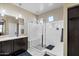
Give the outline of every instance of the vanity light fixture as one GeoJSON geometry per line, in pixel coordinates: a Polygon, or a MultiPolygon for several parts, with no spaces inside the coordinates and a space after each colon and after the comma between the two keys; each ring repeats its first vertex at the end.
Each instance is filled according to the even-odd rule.
{"type": "Polygon", "coordinates": [[[6,12],[7,11],[3,9],[1,13],[1,16],[4,16],[6,12]]]}
{"type": "Polygon", "coordinates": [[[6,10],[2,10],[2,13],[6,13],[6,10]]]}
{"type": "Polygon", "coordinates": [[[22,18],[22,15],[20,13],[18,17],[21,18],[22,18]]]}
{"type": "Polygon", "coordinates": [[[43,24],[43,18],[41,18],[40,23],[43,24]]]}
{"type": "Polygon", "coordinates": [[[18,17],[15,18],[18,19],[18,17]]]}
{"type": "Polygon", "coordinates": [[[16,15],[16,19],[21,18],[22,18],[22,15],[20,13],[17,17],[16,15]]]}
{"type": "Polygon", "coordinates": [[[1,16],[4,16],[3,12],[2,14],[1,12],[1,16]]]}

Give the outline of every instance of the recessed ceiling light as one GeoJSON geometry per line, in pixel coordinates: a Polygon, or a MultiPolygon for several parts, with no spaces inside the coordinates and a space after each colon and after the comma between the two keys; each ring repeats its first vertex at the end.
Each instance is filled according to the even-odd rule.
{"type": "Polygon", "coordinates": [[[48,6],[52,6],[53,4],[54,3],[49,3],[48,6]]]}
{"type": "Polygon", "coordinates": [[[36,13],[39,13],[39,11],[36,11],[36,13]]]}
{"type": "Polygon", "coordinates": [[[20,6],[22,6],[22,3],[17,4],[20,6]]]}

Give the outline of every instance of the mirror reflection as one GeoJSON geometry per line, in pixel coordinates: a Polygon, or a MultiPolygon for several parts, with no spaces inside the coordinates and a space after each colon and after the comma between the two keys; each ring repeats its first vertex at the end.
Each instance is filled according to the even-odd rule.
{"type": "Polygon", "coordinates": [[[24,34],[24,19],[18,18],[17,20],[16,17],[11,16],[7,15],[3,16],[0,16],[0,36],[3,35],[16,36],[18,36],[24,34]]]}
{"type": "Polygon", "coordinates": [[[0,35],[3,35],[3,30],[4,20],[0,18],[0,35]]]}

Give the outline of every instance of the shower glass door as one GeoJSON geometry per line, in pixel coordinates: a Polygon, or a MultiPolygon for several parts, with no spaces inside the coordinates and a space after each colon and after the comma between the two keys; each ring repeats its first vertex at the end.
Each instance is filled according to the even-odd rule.
{"type": "Polygon", "coordinates": [[[29,45],[31,47],[29,48],[34,47],[38,49],[40,49],[44,46],[43,43],[43,24],[39,23],[31,23],[31,21],[28,25],[28,29],[29,35],[28,33],[30,43],[29,45]]]}

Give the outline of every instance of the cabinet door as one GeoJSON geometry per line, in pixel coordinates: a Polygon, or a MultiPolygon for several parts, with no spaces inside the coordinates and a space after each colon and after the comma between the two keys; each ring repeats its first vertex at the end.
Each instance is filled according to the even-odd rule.
{"type": "Polygon", "coordinates": [[[3,42],[2,43],[2,52],[6,54],[7,54],[11,53],[13,49],[12,46],[12,41],[5,41],[3,42]]]}
{"type": "Polygon", "coordinates": [[[26,50],[26,39],[20,38],[22,39],[18,39],[14,40],[14,51],[18,51],[18,50],[22,49],[26,50]]]}
{"type": "Polygon", "coordinates": [[[2,42],[0,42],[0,55],[2,51],[2,42]]]}

